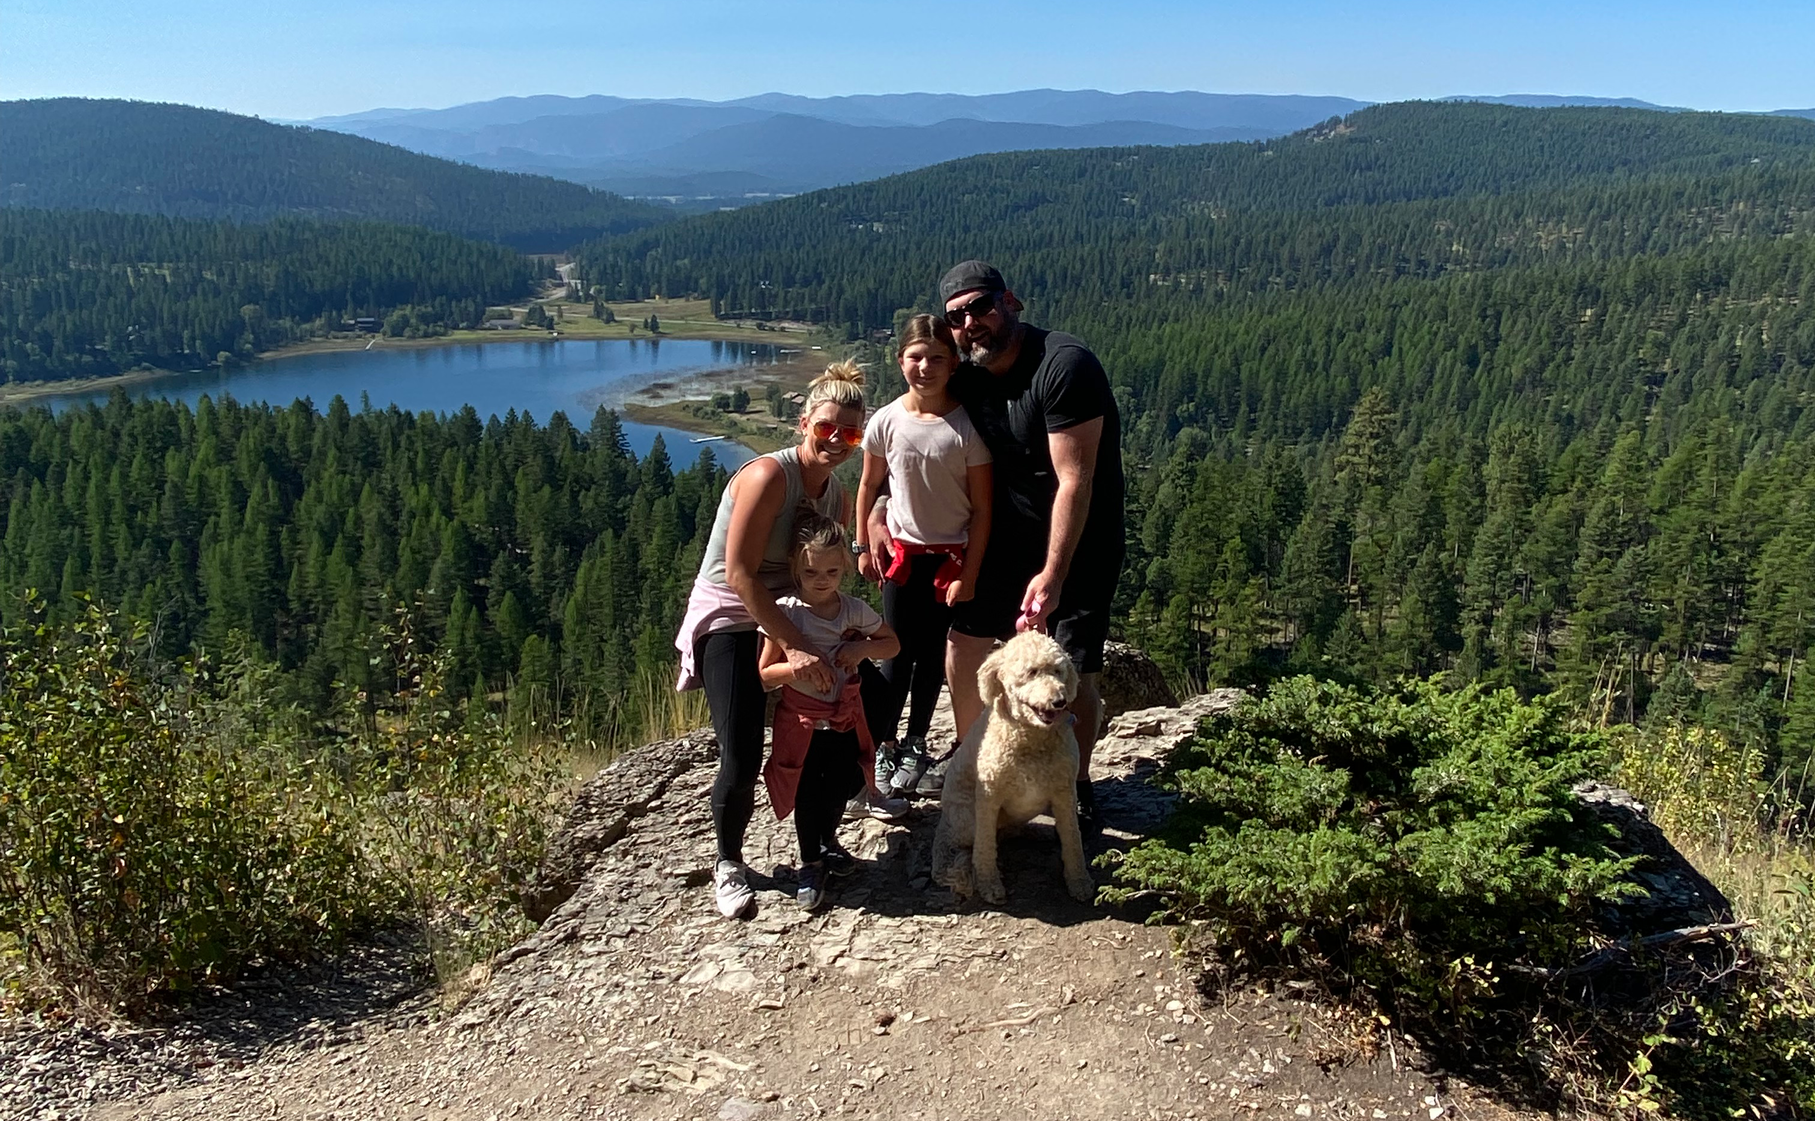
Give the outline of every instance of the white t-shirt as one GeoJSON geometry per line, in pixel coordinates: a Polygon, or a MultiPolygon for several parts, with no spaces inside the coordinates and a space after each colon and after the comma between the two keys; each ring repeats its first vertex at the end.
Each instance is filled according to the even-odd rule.
{"type": "MultiPolygon", "coordinates": [[[[883,621],[873,608],[859,598],[840,593],[840,612],[834,618],[822,618],[795,595],[778,597],[777,604],[808,641],[824,653],[829,663],[845,642],[865,640],[873,636],[883,621]]],[[[827,702],[834,701],[852,675],[841,674],[835,665],[830,665],[835,681],[833,689],[828,693],[817,692],[798,680],[788,686],[808,696],[827,702]]]]}
{"type": "Polygon", "coordinates": [[[877,411],[868,422],[863,441],[863,451],[886,459],[890,483],[887,522],[892,536],[918,544],[967,544],[971,505],[967,469],[992,462],[991,455],[962,407],[955,407],[942,417],[922,417],[908,413],[899,397],[877,411]]]}

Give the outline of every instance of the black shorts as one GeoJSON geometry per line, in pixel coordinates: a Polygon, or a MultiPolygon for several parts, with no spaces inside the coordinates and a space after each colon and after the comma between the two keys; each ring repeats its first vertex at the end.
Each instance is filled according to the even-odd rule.
{"type": "MultiPolygon", "coordinates": [[[[1087,525],[1056,605],[1047,614],[1047,631],[1069,654],[1080,673],[1098,673],[1103,668],[1103,648],[1108,636],[1111,606],[1123,558],[1122,527],[1100,533],[1087,525]]],[[[953,607],[952,629],[968,636],[1004,639],[1012,636],[1029,580],[1041,570],[1045,560],[1045,534],[1004,529],[992,531],[973,598],[953,607]]]]}

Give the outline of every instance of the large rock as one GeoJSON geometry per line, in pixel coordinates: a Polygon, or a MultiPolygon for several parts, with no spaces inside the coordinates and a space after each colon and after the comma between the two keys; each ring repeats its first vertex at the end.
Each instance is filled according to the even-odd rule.
{"type": "Polygon", "coordinates": [[[1131,645],[1112,641],[1105,644],[1104,665],[1099,684],[1104,706],[1104,719],[1112,719],[1122,713],[1152,708],[1177,706],[1178,701],[1156,664],[1142,651],[1131,645]]]}
{"type": "Polygon", "coordinates": [[[1657,825],[1649,819],[1645,806],[1624,789],[1595,781],[1578,784],[1574,793],[1597,818],[1613,827],[1617,835],[1609,846],[1621,856],[1642,858],[1627,878],[1641,889],[1643,893],[1608,906],[1601,918],[1604,932],[1615,936],[1644,935],[1689,927],[1733,921],[1732,903],[1675,848],[1657,825]]]}

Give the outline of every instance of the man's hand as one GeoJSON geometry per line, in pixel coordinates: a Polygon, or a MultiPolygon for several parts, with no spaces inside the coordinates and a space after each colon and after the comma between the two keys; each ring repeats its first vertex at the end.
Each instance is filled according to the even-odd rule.
{"type": "Polygon", "coordinates": [[[817,692],[823,693],[831,690],[835,680],[833,672],[822,654],[810,648],[788,648],[785,653],[795,681],[817,692]]]}
{"type": "Polygon", "coordinates": [[[972,583],[961,577],[951,581],[945,590],[945,602],[948,607],[971,600],[974,596],[974,587],[972,583]]]}
{"type": "Polygon", "coordinates": [[[1056,604],[1060,588],[1060,581],[1048,570],[1043,569],[1030,580],[1026,588],[1021,605],[1021,617],[1017,620],[1016,627],[1018,631],[1045,631],[1047,615],[1056,604]]]}

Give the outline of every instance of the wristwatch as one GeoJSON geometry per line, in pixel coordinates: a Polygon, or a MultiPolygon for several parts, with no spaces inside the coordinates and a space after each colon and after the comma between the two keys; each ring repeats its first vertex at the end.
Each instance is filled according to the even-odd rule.
{"type": "Polygon", "coordinates": [[[852,541],[851,550],[854,556],[862,556],[869,552],[869,545],[860,542],[852,541]]]}

